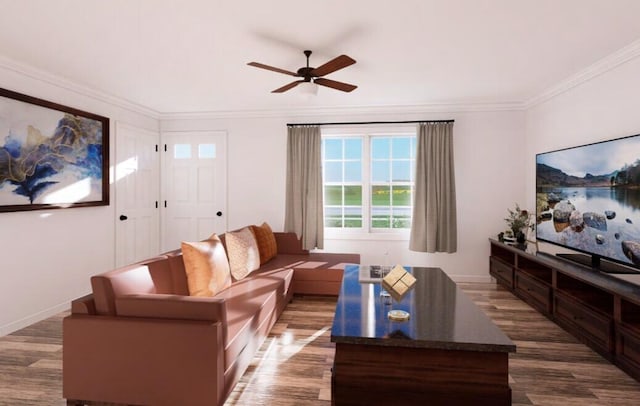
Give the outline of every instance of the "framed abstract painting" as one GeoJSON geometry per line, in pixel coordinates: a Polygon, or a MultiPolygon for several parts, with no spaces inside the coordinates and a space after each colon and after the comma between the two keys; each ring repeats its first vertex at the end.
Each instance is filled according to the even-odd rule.
{"type": "Polygon", "coordinates": [[[104,117],[0,88],[0,212],[109,205],[109,119],[104,117]]]}

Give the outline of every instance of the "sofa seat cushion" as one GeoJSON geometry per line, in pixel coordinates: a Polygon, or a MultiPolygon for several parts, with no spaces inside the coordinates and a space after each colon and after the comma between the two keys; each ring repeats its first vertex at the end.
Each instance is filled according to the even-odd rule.
{"type": "Polygon", "coordinates": [[[278,286],[277,290],[278,296],[278,300],[287,296],[287,292],[290,291],[293,278],[294,274],[294,270],[287,268],[280,268],[272,270],[263,270],[263,268],[258,269],[260,270],[253,272],[256,274],[255,277],[271,279],[276,280],[282,280],[283,284],[278,286]]]}
{"type": "Polygon", "coordinates": [[[309,255],[307,254],[279,254],[268,262],[262,265],[257,272],[262,273],[268,271],[283,269],[294,269],[296,266],[301,265],[308,261],[309,255]]]}
{"type": "Polygon", "coordinates": [[[247,345],[253,340],[258,340],[256,333],[264,323],[274,323],[279,315],[277,312],[279,297],[285,290],[286,282],[290,285],[293,271],[289,270],[269,274],[252,276],[232,284],[232,286],[213,297],[225,299],[226,303],[227,321],[223,339],[225,346],[225,371],[229,368],[247,345]]]}
{"type": "Polygon", "coordinates": [[[269,262],[261,266],[260,272],[278,269],[334,269],[343,270],[345,265],[359,263],[360,261],[359,255],[355,254],[318,253],[317,253],[311,253],[307,254],[279,254],[269,262]]]}

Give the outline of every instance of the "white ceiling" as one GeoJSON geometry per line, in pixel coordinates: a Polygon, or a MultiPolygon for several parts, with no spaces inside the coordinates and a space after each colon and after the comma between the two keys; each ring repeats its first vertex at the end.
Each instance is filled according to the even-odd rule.
{"type": "Polygon", "coordinates": [[[408,106],[459,103],[522,103],[640,38],[640,0],[326,0],[322,1],[260,0],[0,0],[0,57],[39,70],[162,113],[203,112],[282,109],[301,107],[333,107],[408,106]],[[311,66],[317,66],[343,53],[355,58],[358,63],[326,77],[360,86],[350,94],[322,87],[314,99],[305,101],[294,90],[284,94],[271,94],[272,90],[292,81],[292,77],[247,66],[251,60],[294,71],[305,64],[303,49],[312,49],[311,66]]]}

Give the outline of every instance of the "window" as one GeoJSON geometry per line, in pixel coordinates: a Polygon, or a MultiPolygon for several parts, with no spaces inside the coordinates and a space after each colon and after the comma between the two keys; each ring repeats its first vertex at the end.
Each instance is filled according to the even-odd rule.
{"type": "Polygon", "coordinates": [[[189,144],[175,144],[174,147],[174,159],[190,159],[191,157],[191,145],[189,144]]]}
{"type": "Polygon", "coordinates": [[[363,228],[363,184],[362,180],[363,154],[363,137],[351,137],[347,138],[337,137],[333,138],[323,138],[322,142],[323,160],[324,198],[325,206],[325,227],[344,228],[363,228]]]}
{"type": "Polygon", "coordinates": [[[198,157],[201,159],[215,159],[216,157],[216,144],[198,144],[198,157]]]}
{"type": "Polygon", "coordinates": [[[394,134],[357,134],[351,135],[331,134],[323,135],[322,148],[324,191],[325,228],[371,232],[392,232],[410,228],[414,185],[416,137],[414,132],[394,134]]]}

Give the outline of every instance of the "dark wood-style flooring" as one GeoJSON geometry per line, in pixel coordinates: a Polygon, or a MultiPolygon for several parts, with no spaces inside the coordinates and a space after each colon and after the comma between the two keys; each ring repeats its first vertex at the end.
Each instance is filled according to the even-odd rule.
{"type": "MultiPolygon", "coordinates": [[[[476,284],[460,284],[471,297],[517,345],[517,353],[510,356],[510,376],[514,405],[590,405],[621,405],[640,406],[640,384],[634,380],[507,291],[493,284],[476,284]]],[[[226,404],[247,406],[266,405],[283,406],[292,405],[330,405],[330,372],[334,350],[329,338],[335,302],[335,298],[297,297],[288,306],[226,404]]],[[[61,395],[62,363],[62,319],[67,313],[62,313],[0,339],[0,405],[22,405],[39,406],[66,405],[61,395]]]]}

